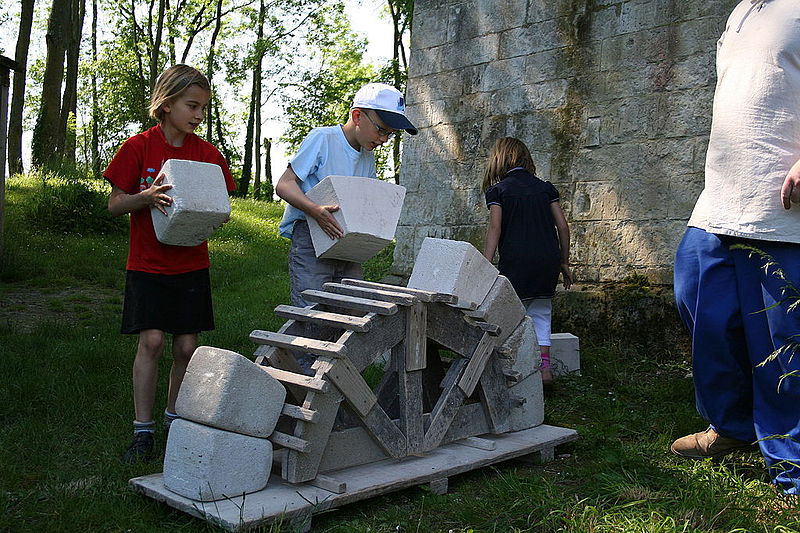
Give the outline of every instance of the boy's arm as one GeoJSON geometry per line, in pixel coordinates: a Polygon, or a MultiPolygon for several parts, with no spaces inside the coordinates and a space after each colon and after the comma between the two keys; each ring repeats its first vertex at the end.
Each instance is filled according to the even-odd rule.
{"type": "Polygon", "coordinates": [[[781,189],[781,198],[782,204],[785,209],[790,209],[793,203],[800,203],[800,159],[791,168],[785,179],[781,189]]]}
{"type": "Polygon", "coordinates": [[[569,266],[570,244],[570,234],[568,224],[559,201],[553,201],[550,205],[557,231],[561,254],[561,270],[563,277],[563,282],[565,289],[569,289],[572,283],[572,275],[569,266]]]}
{"type": "Polygon", "coordinates": [[[172,188],[172,185],[162,185],[163,179],[163,175],[157,177],[151,186],[147,189],[135,194],[129,194],[115,185],[112,185],[112,190],[109,197],[108,204],[108,210],[114,216],[118,216],[140,210],[149,207],[155,207],[161,211],[165,216],[167,213],[165,207],[172,204],[172,198],[163,193],[172,188]]]}
{"type": "Polygon", "coordinates": [[[308,216],[314,218],[323,230],[330,238],[335,239],[342,237],[343,231],[339,224],[331,213],[339,209],[339,205],[318,205],[307,197],[298,184],[298,178],[294,171],[288,166],[286,171],[282,174],[277,183],[275,189],[276,194],[291,205],[302,211],[308,216]]]}
{"type": "Polygon", "coordinates": [[[489,207],[490,214],[489,225],[487,229],[486,240],[484,250],[484,257],[491,262],[494,258],[498,245],[501,232],[502,212],[502,207],[498,204],[491,204],[489,207]]]}

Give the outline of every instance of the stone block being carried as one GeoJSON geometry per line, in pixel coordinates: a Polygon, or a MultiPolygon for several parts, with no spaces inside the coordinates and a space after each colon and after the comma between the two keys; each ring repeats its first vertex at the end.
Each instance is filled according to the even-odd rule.
{"type": "Polygon", "coordinates": [[[222,170],[218,165],[188,160],[170,159],[165,162],[160,173],[164,175],[163,184],[172,185],[172,189],[164,192],[173,199],[172,205],[166,207],[167,216],[155,208],[151,208],[151,216],[157,239],[164,244],[183,246],[196,246],[209,238],[215,230],[228,220],[231,210],[226,183],[222,170]]]}
{"type": "Polygon", "coordinates": [[[337,259],[362,263],[373,257],[390,243],[394,237],[404,200],[406,191],[404,187],[372,178],[349,176],[328,176],[306,193],[307,197],[319,205],[339,205],[339,210],[332,213],[344,232],[340,239],[332,239],[324,232],[313,218],[308,219],[309,228],[316,256],[322,259],[337,259]]]}
{"type": "Polygon", "coordinates": [[[483,302],[496,280],[499,272],[474,246],[467,242],[427,237],[423,242],[416,259],[407,287],[433,292],[453,295],[459,298],[456,307],[474,310],[483,302]]]}
{"type": "Polygon", "coordinates": [[[208,501],[238,496],[260,490],[267,486],[272,463],[273,447],[269,440],[226,431],[180,419],[172,423],[167,443],[164,462],[164,486],[171,491],[193,500],[208,501]]]}
{"type": "Polygon", "coordinates": [[[205,425],[250,436],[266,438],[273,432],[283,407],[286,391],[281,383],[247,358],[235,352],[206,346],[197,348],[189,364],[176,401],[176,413],[183,418],[205,425]]]}

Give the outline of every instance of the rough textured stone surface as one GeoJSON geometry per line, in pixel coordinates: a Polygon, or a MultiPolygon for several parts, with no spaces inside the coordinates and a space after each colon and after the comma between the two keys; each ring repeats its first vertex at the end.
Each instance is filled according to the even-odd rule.
{"type": "Polygon", "coordinates": [[[551,350],[550,354],[553,373],[556,376],[572,373],[580,373],[580,353],[579,338],[570,333],[555,333],[551,335],[551,350]]]}
{"type": "Polygon", "coordinates": [[[473,246],[467,242],[433,238],[425,238],[421,247],[408,283],[408,287],[458,296],[457,307],[476,309],[487,295],[495,282],[499,273],[495,267],[473,246]]]}
{"type": "Polygon", "coordinates": [[[517,327],[506,340],[501,347],[510,351],[500,359],[508,370],[518,373],[521,379],[526,377],[538,370],[541,363],[540,349],[538,343],[532,320],[526,315],[517,327]]]}
{"type": "Polygon", "coordinates": [[[509,390],[511,396],[524,400],[523,404],[517,407],[511,408],[510,425],[510,431],[517,431],[534,427],[541,424],[544,419],[544,409],[543,388],[541,374],[538,370],[524,379],[509,390]]]}
{"type": "Polygon", "coordinates": [[[497,325],[502,329],[497,342],[502,343],[517,327],[525,316],[525,309],[509,280],[504,276],[498,275],[487,295],[475,311],[471,314],[489,323],[497,325]]]}
{"type": "Polygon", "coordinates": [[[257,437],[268,437],[274,429],[283,406],[286,392],[282,384],[245,357],[231,351],[205,346],[197,348],[189,364],[176,401],[176,412],[183,418],[224,430],[257,437]]]}
{"type": "Polygon", "coordinates": [[[173,199],[172,205],[166,208],[168,217],[155,208],[151,208],[151,215],[156,235],[159,241],[166,244],[184,246],[195,246],[208,239],[218,227],[222,225],[229,217],[231,210],[226,184],[221,168],[214,164],[186,160],[170,159],[165,162],[161,170],[164,175],[164,184],[169,184],[173,187],[165,193],[173,199]]]}
{"type": "Polygon", "coordinates": [[[208,501],[237,496],[263,489],[267,485],[272,462],[272,444],[268,440],[225,431],[184,420],[175,420],[171,426],[164,459],[164,484],[169,490],[193,500],[208,501]]]}
{"type": "Polygon", "coordinates": [[[573,266],[579,282],[616,281],[634,272],[646,276],[651,283],[670,283],[674,252],[703,181],[703,168],[715,79],[715,43],[735,2],[676,2],[672,0],[623,0],[592,2],[569,0],[467,0],[416,0],[407,91],[408,111],[420,134],[404,141],[402,181],[408,188],[408,201],[399,223],[393,270],[398,278],[408,277],[423,239],[428,236],[470,241],[481,249],[488,217],[478,181],[493,141],[506,134],[522,139],[532,152],[539,176],[557,186],[572,232],[573,266]]]}
{"type": "Polygon", "coordinates": [[[340,209],[333,214],[345,233],[340,239],[330,239],[313,219],[308,219],[310,232],[317,257],[324,259],[338,259],[362,263],[371,258],[391,242],[395,235],[406,192],[405,187],[375,179],[351,176],[328,176],[306,193],[307,197],[321,205],[338,205],[340,209]]]}

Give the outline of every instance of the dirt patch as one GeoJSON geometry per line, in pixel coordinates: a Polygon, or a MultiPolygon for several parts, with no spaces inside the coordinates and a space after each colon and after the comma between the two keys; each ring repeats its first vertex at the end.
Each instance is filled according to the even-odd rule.
{"type": "Polygon", "coordinates": [[[7,325],[26,332],[43,323],[64,322],[73,324],[88,325],[102,315],[117,309],[117,313],[121,312],[122,296],[120,290],[90,286],[83,286],[57,290],[38,287],[16,286],[0,287],[0,324],[7,325]]]}

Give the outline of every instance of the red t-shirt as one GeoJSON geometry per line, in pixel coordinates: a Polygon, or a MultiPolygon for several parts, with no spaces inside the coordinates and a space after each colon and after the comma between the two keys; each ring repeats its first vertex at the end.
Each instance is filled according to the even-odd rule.
{"type": "MultiPolygon", "coordinates": [[[[154,126],[146,131],[132,137],[125,141],[104,172],[104,177],[112,184],[128,194],[135,194],[150,187],[158,175],[163,164],[169,159],[179,159],[218,164],[222,169],[229,192],[236,188],[226,161],[216,147],[193,134],[187,134],[182,147],[174,147],[167,143],[160,126],[154,126]]],[[[129,251],[126,268],[130,270],[172,275],[194,271],[209,267],[207,241],[195,246],[176,246],[163,244],[157,240],[152,223],[150,208],[145,208],[130,213],[130,230],[129,251]]]]}

